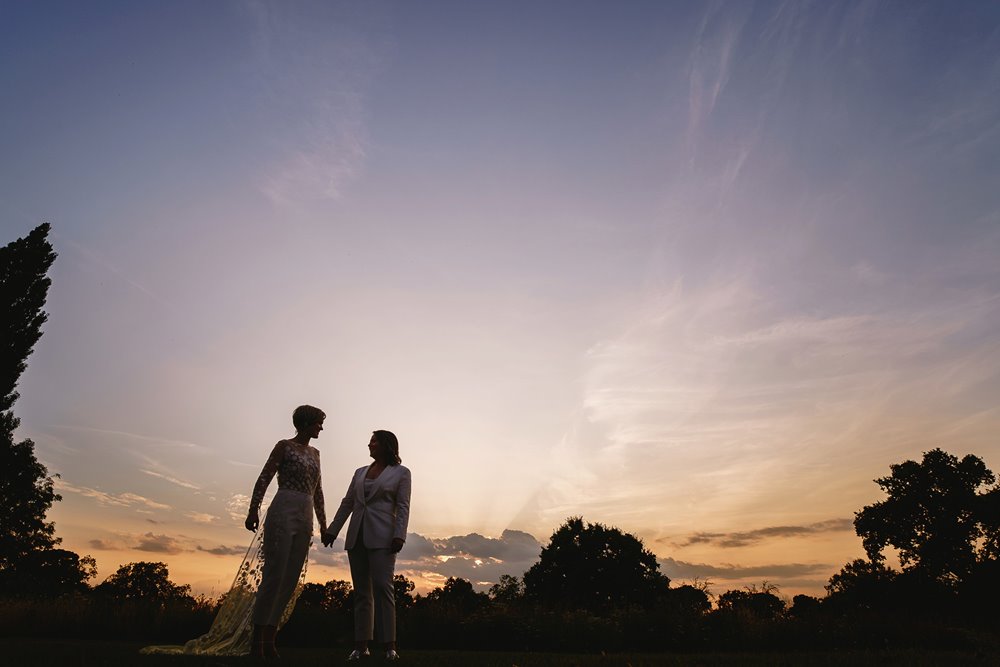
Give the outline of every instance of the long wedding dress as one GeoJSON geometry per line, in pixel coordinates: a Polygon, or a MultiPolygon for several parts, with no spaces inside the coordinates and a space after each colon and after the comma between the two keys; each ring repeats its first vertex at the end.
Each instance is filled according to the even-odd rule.
{"type": "MultiPolygon", "coordinates": [[[[143,654],[174,654],[236,656],[249,654],[253,624],[252,619],[255,597],[260,584],[263,567],[263,528],[256,531],[229,591],[224,594],[222,603],[208,632],[200,637],[190,640],[183,645],[170,645],[148,646],[139,651],[143,654]]],[[[308,558],[303,564],[298,583],[281,616],[278,628],[285,624],[290,616],[302,589],[306,573],[308,558]]]]}

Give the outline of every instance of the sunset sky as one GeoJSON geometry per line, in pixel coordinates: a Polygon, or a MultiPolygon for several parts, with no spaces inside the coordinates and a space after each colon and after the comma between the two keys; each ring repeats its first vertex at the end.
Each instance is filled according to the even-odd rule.
{"type": "MultiPolygon", "coordinates": [[[[409,539],[396,567],[425,591],[453,575],[484,585],[530,566],[553,531],[570,515],[618,527],[642,538],[675,583],[707,578],[716,593],[767,579],[785,594],[821,594],[829,576],[863,551],[851,523],[854,511],[882,497],[872,479],[936,446],[1000,469],[1000,8],[997,2],[192,2],[0,2],[0,245],[48,220],[56,252],[44,333],[21,380],[15,411],[64,498],[49,512],[64,547],[97,558],[100,581],[124,562],[165,561],[173,580],[216,595],[228,588],[250,536],[241,525],[254,480],[275,441],[293,435],[290,416],[296,404],[313,403],[329,414],[320,447],[328,514],[332,515],[374,429],[394,430],[414,481],[409,539]]],[[[349,579],[341,538],[334,549],[312,548],[309,580],[349,579]]]]}

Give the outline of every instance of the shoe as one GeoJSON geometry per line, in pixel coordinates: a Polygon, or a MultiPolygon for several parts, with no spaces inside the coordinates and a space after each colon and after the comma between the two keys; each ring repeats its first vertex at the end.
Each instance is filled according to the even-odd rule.
{"type": "Polygon", "coordinates": [[[366,647],[363,651],[356,649],[351,652],[347,658],[347,661],[355,661],[359,660],[364,657],[369,657],[370,655],[369,651],[366,647]]]}
{"type": "Polygon", "coordinates": [[[396,650],[392,649],[387,649],[385,656],[385,661],[395,661],[400,659],[400,657],[396,650]]]}

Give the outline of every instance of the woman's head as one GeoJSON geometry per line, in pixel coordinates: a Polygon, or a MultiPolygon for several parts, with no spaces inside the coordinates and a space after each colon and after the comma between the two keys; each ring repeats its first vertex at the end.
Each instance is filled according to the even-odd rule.
{"type": "Polygon", "coordinates": [[[297,432],[301,432],[305,431],[311,427],[324,421],[326,416],[324,412],[318,408],[310,405],[301,405],[294,410],[292,417],[293,424],[297,432]]]}
{"type": "Polygon", "coordinates": [[[399,445],[397,437],[391,431],[381,430],[376,430],[373,433],[370,443],[370,449],[373,457],[382,460],[385,465],[397,465],[401,463],[401,459],[399,455],[399,445]],[[377,449],[372,447],[374,444],[378,445],[377,449]]]}

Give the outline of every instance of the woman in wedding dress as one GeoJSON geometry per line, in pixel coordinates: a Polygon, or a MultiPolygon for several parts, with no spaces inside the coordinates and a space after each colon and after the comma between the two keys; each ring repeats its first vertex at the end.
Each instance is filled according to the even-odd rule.
{"type": "Polygon", "coordinates": [[[256,657],[279,657],[275,647],[275,638],[281,617],[298,584],[310,545],[313,529],[312,515],[314,510],[322,530],[326,525],[326,519],[320,471],[320,452],[308,443],[322,432],[326,413],[312,406],[302,405],[293,412],[293,423],[297,432],[294,438],[280,441],[275,445],[262,470],[255,485],[245,525],[248,530],[256,532],[259,525],[259,509],[268,485],[277,472],[279,489],[271,503],[264,523],[262,553],[264,562],[260,584],[254,603],[251,654],[256,657]]]}
{"type": "Polygon", "coordinates": [[[255,534],[231,588],[225,595],[209,632],[180,646],[154,646],[143,648],[142,653],[176,653],[210,655],[244,655],[249,652],[256,657],[279,657],[274,644],[277,631],[290,616],[304,577],[306,560],[313,529],[312,515],[314,511],[322,530],[327,526],[321,480],[319,451],[308,443],[323,431],[324,411],[305,404],[295,409],[292,420],[297,433],[294,438],[279,441],[272,450],[255,484],[245,526],[255,534]],[[276,473],[278,477],[278,491],[268,508],[260,531],[260,509],[267,488],[276,473]]]}

